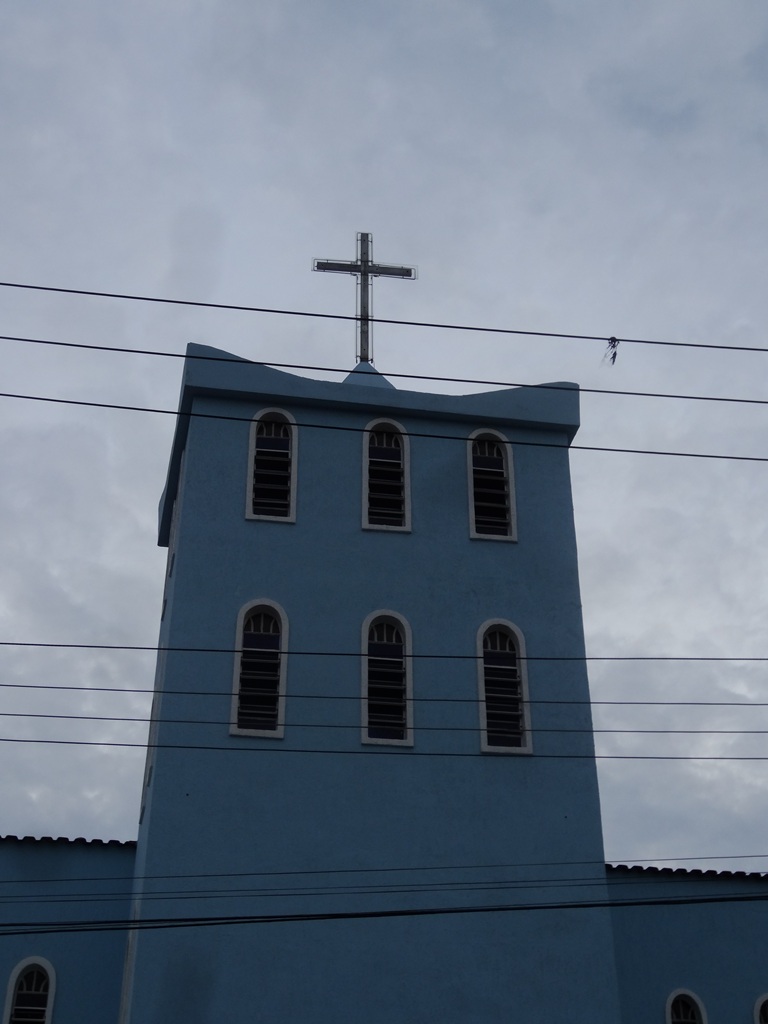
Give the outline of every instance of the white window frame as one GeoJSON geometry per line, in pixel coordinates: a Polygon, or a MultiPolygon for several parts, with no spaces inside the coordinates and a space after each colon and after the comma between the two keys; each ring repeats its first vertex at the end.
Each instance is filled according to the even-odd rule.
{"type": "Polygon", "coordinates": [[[768,993],[763,993],[755,1002],[753,1014],[754,1016],[754,1024],[760,1024],[760,1011],[764,1003],[768,1003],[768,993]]]}
{"type": "Polygon", "coordinates": [[[477,630],[477,675],[481,752],[508,755],[528,755],[533,753],[529,692],[527,672],[527,660],[524,636],[521,630],[509,620],[501,618],[494,618],[485,621],[477,630]],[[487,732],[487,713],[485,695],[484,649],[483,643],[486,632],[495,628],[500,628],[511,633],[517,646],[517,654],[519,662],[521,696],[525,744],[518,747],[497,746],[489,744],[487,732]]]}
{"type": "Polygon", "coordinates": [[[701,1020],[701,1024],[708,1024],[708,1020],[706,1010],[702,1001],[695,993],[687,989],[679,988],[670,993],[667,1000],[666,1007],[666,1014],[665,1018],[666,1024],[671,1024],[672,1019],[671,1014],[672,1004],[675,998],[682,995],[688,998],[694,1002],[698,1010],[701,1020]]]}
{"type": "Polygon", "coordinates": [[[24,959],[17,964],[11,972],[7,989],[3,1019],[3,1024],[9,1024],[14,996],[19,976],[28,968],[32,966],[38,966],[46,972],[48,979],[49,987],[44,1024],[51,1024],[56,985],[56,975],[53,966],[45,957],[33,956],[24,959]]]}
{"type": "Polygon", "coordinates": [[[412,648],[412,631],[409,623],[402,615],[389,609],[380,609],[367,616],[362,625],[361,638],[361,743],[368,745],[410,747],[414,746],[413,711],[412,648]],[[373,738],[368,736],[368,637],[371,626],[378,620],[389,621],[397,625],[402,631],[404,639],[405,655],[406,709],[406,727],[404,739],[373,738]]]}
{"type": "Polygon", "coordinates": [[[390,532],[403,533],[411,532],[411,494],[410,471],[410,446],[408,433],[398,421],[390,418],[378,418],[368,423],[363,432],[362,485],[362,529],[390,532]],[[403,526],[369,523],[369,498],[368,494],[369,476],[369,447],[371,433],[378,429],[388,428],[400,436],[402,448],[404,520],[403,526]]]}
{"type": "Polygon", "coordinates": [[[296,523],[298,440],[298,431],[295,419],[289,411],[279,408],[267,407],[258,411],[253,418],[250,429],[248,452],[248,462],[245,519],[285,523],[296,523]],[[253,513],[253,493],[254,463],[256,451],[256,436],[259,423],[266,417],[282,421],[288,426],[290,435],[290,503],[288,516],[275,516],[253,513]]]}
{"type": "Polygon", "coordinates": [[[284,738],[287,671],[288,638],[289,623],[286,613],[280,604],[268,598],[260,598],[248,602],[240,609],[237,620],[233,682],[230,722],[230,735],[258,737],[280,739],[284,738]],[[238,726],[238,715],[243,632],[246,617],[262,608],[268,610],[276,615],[280,623],[280,662],[277,729],[271,730],[245,729],[238,726]]]}
{"type": "Polygon", "coordinates": [[[513,542],[517,541],[517,522],[513,454],[512,445],[506,436],[495,429],[481,428],[472,433],[467,440],[467,477],[470,538],[488,541],[513,542]],[[473,445],[476,440],[481,440],[485,438],[494,439],[501,444],[504,459],[509,503],[509,534],[505,536],[482,533],[477,532],[475,519],[473,454],[473,445]]]}

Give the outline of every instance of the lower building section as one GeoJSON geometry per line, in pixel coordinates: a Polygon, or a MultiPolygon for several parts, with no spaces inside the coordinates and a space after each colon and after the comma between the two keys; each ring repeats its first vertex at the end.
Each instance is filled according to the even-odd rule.
{"type": "Polygon", "coordinates": [[[0,964],[5,992],[3,1024],[168,1024],[215,1024],[222,1019],[327,1024],[363,1019],[369,1024],[454,1022],[458,1024],[546,1024],[563,1019],[588,1024],[766,1024],[768,1020],[768,957],[764,954],[768,877],[758,874],[611,867],[589,878],[583,866],[542,882],[542,866],[514,879],[489,866],[429,872],[273,873],[269,876],[188,876],[183,885],[170,869],[164,879],[134,878],[135,844],[0,838],[1,897],[0,964]],[[129,895],[134,884],[141,896],[131,909],[129,895]]]}

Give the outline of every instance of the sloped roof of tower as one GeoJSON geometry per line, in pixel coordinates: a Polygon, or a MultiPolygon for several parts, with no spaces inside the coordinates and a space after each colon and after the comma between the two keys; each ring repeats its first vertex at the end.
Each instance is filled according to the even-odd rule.
{"type": "Polygon", "coordinates": [[[396,387],[387,378],[380,374],[370,362],[362,361],[347,375],[343,383],[355,383],[368,386],[387,388],[392,388],[396,387]]]}
{"type": "MultiPolygon", "coordinates": [[[[556,432],[571,442],[579,427],[579,393],[577,383],[557,382],[462,395],[448,395],[397,389],[370,364],[360,364],[341,382],[318,381],[279,370],[209,346],[191,344],[187,347],[176,428],[166,483],[159,510],[159,543],[167,546],[182,454],[185,445],[195,399],[208,398],[247,403],[262,402],[270,406],[332,407],[340,412],[364,411],[373,415],[387,415],[461,421],[467,424],[556,432]]],[[[243,412],[243,418],[250,421],[253,412],[243,412]]],[[[238,418],[234,412],[226,418],[238,418]]]]}

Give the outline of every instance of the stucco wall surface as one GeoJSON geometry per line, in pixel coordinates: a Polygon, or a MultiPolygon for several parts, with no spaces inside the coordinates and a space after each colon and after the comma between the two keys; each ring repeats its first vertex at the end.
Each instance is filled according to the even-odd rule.
{"type": "MultiPolygon", "coordinates": [[[[174,568],[167,586],[157,748],[139,842],[142,871],[152,877],[172,863],[186,892],[162,903],[164,915],[219,917],[219,921],[170,933],[142,931],[137,940],[133,1011],[134,1024],[167,1020],[167,1008],[182,1000],[186,1021],[205,1021],[216,1005],[252,1020],[365,1021],[552,1021],[567,1004],[570,1019],[615,1024],[618,1013],[609,912],[524,909],[526,905],[567,901],[572,890],[561,862],[585,861],[594,892],[604,891],[600,818],[586,680],[567,449],[578,422],[578,396],[571,385],[455,398],[344,384],[325,385],[258,366],[194,363],[188,366],[180,420],[161,520],[167,525],[179,486],[174,568]],[[282,740],[229,734],[238,613],[260,599],[281,605],[290,630],[285,733],[282,740]],[[413,638],[414,741],[410,748],[361,743],[361,630],[367,615],[385,609],[407,619],[413,638]],[[480,754],[476,636],[489,619],[509,620],[523,633],[527,648],[534,755],[480,754]],[[264,408],[286,410],[298,428],[296,523],[246,519],[250,423],[264,408]],[[408,533],[362,529],[364,429],[377,417],[392,417],[409,434],[412,528],[408,533]],[[518,541],[470,539],[466,438],[487,427],[501,431],[513,447],[518,541]]],[[[157,905],[147,898],[138,913],[150,917],[157,905]]]]}
{"type": "Polygon", "coordinates": [[[57,1024],[115,1024],[120,993],[126,934],[124,930],[102,930],[107,922],[125,922],[129,911],[135,844],[4,837],[0,841],[0,918],[4,927],[0,939],[0,971],[3,1005],[7,1005],[7,986],[16,965],[28,958],[43,958],[52,966],[56,976],[52,1020],[57,1024]],[[71,926],[90,929],[73,933],[71,926]]]}
{"type": "Polygon", "coordinates": [[[689,991],[701,1000],[709,1024],[755,1024],[754,1008],[759,997],[768,998],[768,950],[766,942],[766,913],[768,909],[768,877],[756,874],[608,868],[609,890],[612,902],[637,905],[616,906],[613,911],[615,943],[624,1024],[664,1024],[668,995],[679,989],[689,991]]]}

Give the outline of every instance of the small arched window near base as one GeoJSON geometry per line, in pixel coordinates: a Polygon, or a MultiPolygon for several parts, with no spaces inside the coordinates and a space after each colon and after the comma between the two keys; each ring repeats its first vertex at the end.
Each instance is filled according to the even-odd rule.
{"type": "Polygon", "coordinates": [[[42,958],[30,958],[21,962],[12,973],[9,983],[5,1014],[3,1018],[4,1024],[47,1024],[51,1019],[55,986],[55,976],[51,964],[42,958]]]}
{"type": "Polygon", "coordinates": [[[284,612],[273,602],[258,602],[240,613],[238,632],[238,655],[236,659],[232,732],[276,738],[283,738],[284,732],[286,674],[287,622],[284,612]]]}
{"type": "Polygon", "coordinates": [[[246,511],[247,518],[294,522],[296,517],[296,427],[291,417],[286,413],[276,410],[264,410],[255,419],[251,427],[249,489],[246,511]]]}
{"type": "Polygon", "coordinates": [[[411,527],[409,473],[409,453],[408,436],[400,425],[390,421],[375,421],[367,426],[363,434],[364,449],[363,456],[363,524],[364,528],[404,531],[409,531],[411,527]]]}
{"type": "Polygon", "coordinates": [[[754,1024],[768,1024],[768,995],[764,994],[756,1002],[754,1010],[754,1024]]]}
{"type": "Polygon", "coordinates": [[[472,538],[507,540],[516,540],[516,520],[511,446],[503,436],[495,432],[477,431],[469,438],[468,455],[470,534],[472,538]]]}
{"type": "Polygon", "coordinates": [[[478,679],[481,735],[481,748],[484,752],[505,753],[530,753],[532,748],[524,644],[523,637],[513,624],[504,620],[494,620],[484,624],[478,632],[478,679]]]}
{"type": "Polygon", "coordinates": [[[706,1014],[702,1004],[694,994],[688,991],[679,990],[671,994],[667,1002],[667,1024],[707,1024],[706,1014]]]}
{"type": "Polygon", "coordinates": [[[363,626],[362,705],[362,741],[368,743],[412,745],[412,693],[410,647],[410,630],[407,623],[394,613],[380,612],[368,617],[363,626]]]}

